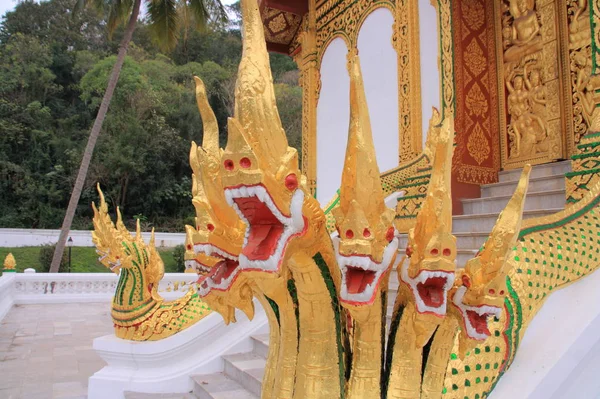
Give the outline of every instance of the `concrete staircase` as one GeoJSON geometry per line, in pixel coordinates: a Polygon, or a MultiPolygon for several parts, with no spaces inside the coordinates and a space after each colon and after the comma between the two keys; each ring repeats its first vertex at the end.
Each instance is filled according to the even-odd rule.
{"type": "MultiPolygon", "coordinates": [[[[152,394],[128,393],[125,398],[132,399],[152,398],[171,399],[181,398],[188,399],[248,399],[259,398],[268,348],[268,334],[252,336],[253,348],[251,352],[222,356],[225,371],[216,374],[191,376],[195,383],[193,392],[185,394],[152,394]]],[[[458,253],[457,260],[458,267],[462,267],[469,259],[473,257],[489,235],[500,213],[505,207],[513,193],[522,170],[500,171],[499,182],[481,186],[481,198],[462,200],[464,215],[453,216],[453,232],[457,238],[458,253]]],[[[570,160],[557,163],[535,166],[531,173],[524,214],[525,219],[553,214],[563,209],[565,202],[565,173],[570,171],[570,160]]],[[[397,275],[394,271],[390,277],[388,296],[388,328],[399,284],[397,275]]],[[[406,248],[406,237],[401,237],[400,248],[406,248]]]]}

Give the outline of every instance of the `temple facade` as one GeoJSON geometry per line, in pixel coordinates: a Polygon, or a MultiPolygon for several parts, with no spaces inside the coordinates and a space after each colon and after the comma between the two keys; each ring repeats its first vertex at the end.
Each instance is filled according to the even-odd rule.
{"type": "Polygon", "coordinates": [[[349,113],[347,54],[358,51],[363,62],[365,86],[380,171],[388,171],[418,158],[424,148],[428,123],[435,106],[443,116],[453,114],[456,122],[455,151],[452,167],[454,214],[463,213],[459,198],[478,198],[481,185],[498,182],[499,171],[521,168],[527,163],[535,165],[565,160],[579,153],[578,146],[586,133],[596,130],[599,80],[596,74],[598,47],[600,7],[594,0],[507,0],[497,1],[475,0],[375,0],[299,0],[295,1],[265,0],[260,3],[268,49],[293,56],[300,69],[304,93],[302,167],[317,198],[323,205],[332,198],[339,183],[346,144],[349,113]]]}

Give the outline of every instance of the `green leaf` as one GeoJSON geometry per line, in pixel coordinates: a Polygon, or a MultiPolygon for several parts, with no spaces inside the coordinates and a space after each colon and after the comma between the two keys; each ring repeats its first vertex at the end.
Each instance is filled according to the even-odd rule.
{"type": "Polygon", "coordinates": [[[178,27],[179,18],[177,13],[176,0],[151,0],[148,6],[148,13],[151,30],[159,46],[164,50],[168,50],[174,48],[177,42],[179,36],[178,27]]]}

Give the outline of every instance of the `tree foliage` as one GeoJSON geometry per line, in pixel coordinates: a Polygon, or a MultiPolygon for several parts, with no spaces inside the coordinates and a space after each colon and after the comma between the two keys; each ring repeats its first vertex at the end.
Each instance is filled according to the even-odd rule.
{"type": "MultiPolygon", "coordinates": [[[[62,220],[86,141],[109,77],[123,28],[117,27],[112,38],[108,39],[107,15],[88,9],[73,15],[73,0],[56,0],[37,2],[27,0],[19,3],[14,11],[6,14],[0,26],[0,227],[59,228],[62,220]]],[[[202,126],[195,102],[192,76],[197,75],[204,79],[220,127],[221,145],[226,145],[227,120],[233,105],[232,94],[241,53],[239,26],[208,25],[203,31],[180,32],[179,38],[188,35],[169,53],[164,53],[156,46],[151,29],[141,22],[136,31],[98,142],[73,228],[91,228],[91,201],[96,201],[95,184],[100,182],[113,209],[119,205],[127,222],[132,224],[134,215],[161,230],[181,231],[193,214],[190,198],[190,171],[188,159],[190,141],[202,141],[202,126]]],[[[290,144],[299,148],[301,141],[301,90],[297,85],[296,64],[284,55],[272,55],[271,60],[282,121],[288,133],[290,144]]]]}

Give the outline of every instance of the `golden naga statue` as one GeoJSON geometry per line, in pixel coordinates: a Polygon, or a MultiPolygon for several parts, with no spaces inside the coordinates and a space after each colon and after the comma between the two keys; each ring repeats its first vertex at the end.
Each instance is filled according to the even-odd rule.
{"type": "Polygon", "coordinates": [[[167,302],[158,294],[158,285],[164,274],[164,264],[154,244],[154,231],[148,245],[142,238],[138,220],[136,231],[136,235],[132,236],[123,224],[120,212],[117,207],[117,222],[113,223],[108,213],[108,207],[99,186],[100,201],[98,209],[93,203],[94,214],[92,238],[101,263],[119,276],[117,287],[113,300],[111,313],[117,337],[138,341],[164,339],[192,325],[210,313],[210,309],[191,288],[181,299],[167,302]]]}
{"type": "MultiPolygon", "coordinates": [[[[399,235],[394,226],[394,212],[384,205],[385,192],[377,165],[358,54],[351,50],[347,61],[350,78],[350,125],[339,200],[332,212],[337,233],[329,234],[324,211],[308,191],[299,167],[297,151],[289,146],[277,110],[272,79],[257,0],[242,0],[243,52],[235,94],[235,114],[229,119],[227,148],[219,150],[217,125],[201,81],[196,79],[196,95],[205,130],[202,148],[192,144],[190,160],[193,171],[193,202],[196,212],[196,226],[186,226],[186,264],[199,273],[198,290],[173,303],[164,303],[155,291],[162,274],[162,263],[151,242],[147,247],[138,233],[134,238],[126,231],[119,217],[113,226],[102,195],[99,209],[95,208],[94,239],[103,263],[121,274],[112,310],[119,337],[154,340],[171,334],[200,319],[210,304],[228,323],[234,321],[236,308],[253,317],[252,298],[257,298],[266,311],[270,329],[270,345],[262,387],[262,398],[486,398],[513,361],[523,334],[550,293],[597,270],[600,245],[600,184],[595,186],[577,203],[553,216],[521,221],[531,167],[526,166],[514,193],[479,253],[464,265],[457,265],[456,237],[452,234],[451,171],[453,151],[454,122],[435,113],[430,123],[427,152],[432,168],[428,189],[413,228],[409,230],[406,257],[397,263],[399,235]],[[388,278],[395,267],[400,283],[390,329],[386,328],[388,278]]],[[[518,22],[515,35],[524,48],[534,46],[536,34],[533,1],[511,1],[518,22]]]]}
{"type": "Polygon", "coordinates": [[[339,205],[333,212],[339,237],[336,247],[337,262],[341,272],[339,295],[341,305],[347,310],[353,321],[352,362],[345,366],[351,371],[346,387],[346,398],[380,397],[380,392],[385,340],[386,299],[389,275],[396,258],[398,243],[392,223],[395,211],[386,207],[377,164],[365,94],[357,53],[349,53],[350,90],[350,123],[345,163],[343,171],[339,205]]]}

